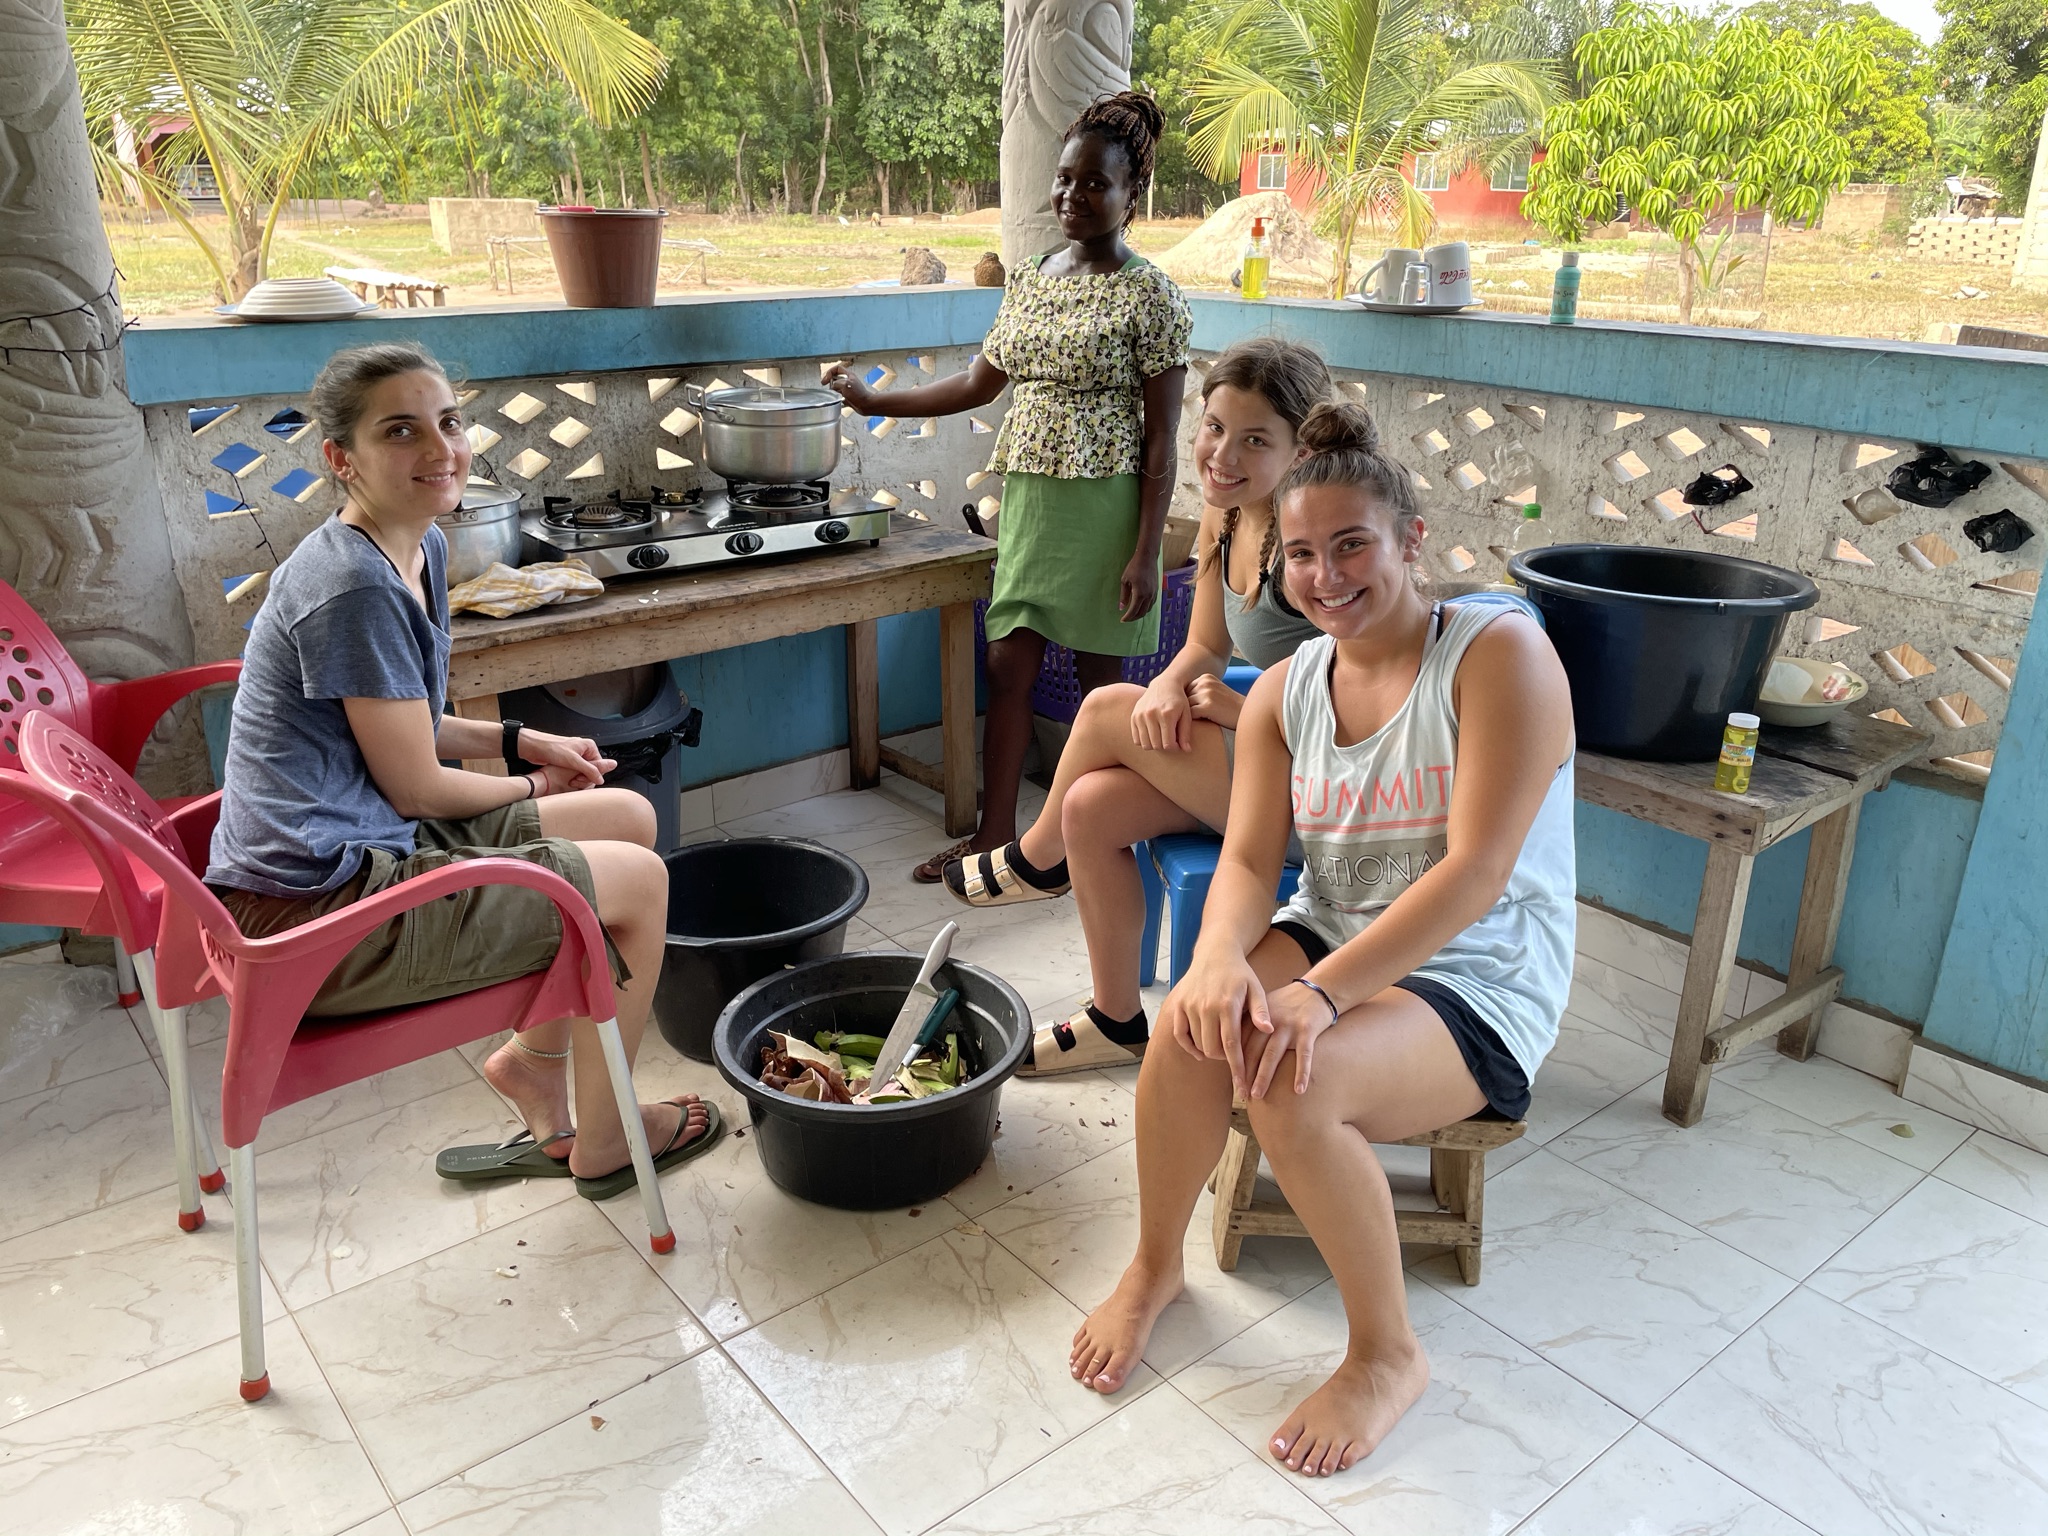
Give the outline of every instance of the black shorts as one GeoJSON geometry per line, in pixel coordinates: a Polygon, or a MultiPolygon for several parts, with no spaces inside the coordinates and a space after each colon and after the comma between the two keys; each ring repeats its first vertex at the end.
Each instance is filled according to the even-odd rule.
{"type": "MultiPolygon", "coordinates": [[[[1488,1105],[1476,1118],[1514,1121],[1525,1117],[1531,1100],[1528,1078],[1493,1028],[1454,990],[1432,979],[1411,975],[1392,984],[1426,1002],[1445,1024],[1488,1105]]],[[[1277,919],[1271,926],[1294,942],[1312,967],[1330,954],[1330,946],[1308,926],[1292,919],[1277,919]]]]}

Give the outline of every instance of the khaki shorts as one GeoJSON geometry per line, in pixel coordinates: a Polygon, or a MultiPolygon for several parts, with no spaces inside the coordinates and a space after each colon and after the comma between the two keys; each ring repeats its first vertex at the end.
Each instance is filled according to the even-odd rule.
{"type": "MultiPolygon", "coordinates": [[[[374,931],[341,960],[307,1011],[310,1018],[350,1015],[404,1007],[487,987],[544,969],[551,963],[560,945],[561,916],[545,895],[525,887],[489,885],[465,890],[406,911],[374,931]]],[[[382,850],[369,850],[359,874],[336,889],[310,897],[281,897],[222,887],[214,888],[246,937],[268,938],[458,860],[497,856],[523,859],[562,875],[595,907],[594,887],[587,860],[573,840],[542,836],[537,806],[524,800],[467,819],[418,821],[415,852],[401,860],[382,850]]],[[[630,974],[607,934],[606,943],[615,985],[630,980],[630,974]]]]}

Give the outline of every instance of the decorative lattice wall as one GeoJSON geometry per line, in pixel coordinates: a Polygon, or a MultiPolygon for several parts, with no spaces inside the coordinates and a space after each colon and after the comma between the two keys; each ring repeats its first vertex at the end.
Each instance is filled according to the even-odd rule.
{"type": "MultiPolygon", "coordinates": [[[[321,433],[301,396],[262,396],[198,406],[151,406],[145,416],[162,487],[177,573],[193,623],[198,660],[238,656],[272,570],[340,501],[320,455],[321,433]]],[[[817,360],[784,360],[674,369],[470,382],[458,388],[476,455],[472,476],[520,490],[530,508],[545,494],[594,499],[612,490],[644,493],[651,484],[680,490],[717,481],[702,465],[699,422],[685,400],[685,382],[709,389],[753,383],[815,384],[825,365],[817,360]]],[[[957,515],[964,502],[982,502],[992,512],[1001,483],[983,472],[1007,399],[969,416],[924,420],[845,417],[836,483],[859,487],[915,516],[957,515]]],[[[877,354],[857,360],[879,387],[907,387],[965,367],[973,350],[947,347],[914,354],[877,354]]]]}
{"type": "MultiPolygon", "coordinates": [[[[1988,771],[2048,545],[2048,468],[2037,462],[1990,459],[1992,477],[1975,491],[1939,511],[1901,502],[1884,489],[1886,475],[1920,446],[1909,438],[1850,437],[1738,419],[1722,420],[1585,399],[1376,374],[1340,373],[1374,412],[1388,447],[1414,472],[1430,532],[1424,560],[1439,581],[1500,580],[1521,504],[1540,501],[1556,542],[1602,541],[1717,550],[1800,571],[1818,583],[1822,601],[1787,633],[1788,652],[1842,662],[1871,683],[1860,710],[1934,732],[1927,759],[1940,768],[1976,778],[1988,771]],[[1982,554],[1962,531],[1966,520],[2008,508],[2036,530],[2036,536],[2011,554],[1982,554]],[[1732,463],[1755,487],[1721,507],[1690,508],[1681,493],[1696,477],[1732,463]]],[[[1180,506],[1199,510],[1192,465],[1183,450],[1180,506]]],[[[1191,372],[1186,431],[1199,420],[1200,363],[1191,372]]]]}

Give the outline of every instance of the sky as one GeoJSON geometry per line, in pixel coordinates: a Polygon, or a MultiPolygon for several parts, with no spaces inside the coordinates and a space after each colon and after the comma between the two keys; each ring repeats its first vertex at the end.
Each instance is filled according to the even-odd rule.
{"type": "Polygon", "coordinates": [[[1941,28],[1941,19],[1936,10],[1934,0],[1871,0],[1876,9],[1887,17],[1910,30],[1930,45],[1938,39],[1941,28]]]}

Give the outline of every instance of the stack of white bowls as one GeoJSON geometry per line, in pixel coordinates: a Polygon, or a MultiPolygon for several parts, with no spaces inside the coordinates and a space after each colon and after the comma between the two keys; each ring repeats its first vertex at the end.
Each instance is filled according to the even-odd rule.
{"type": "Polygon", "coordinates": [[[270,278],[259,283],[236,305],[222,307],[222,312],[246,320],[287,321],[347,318],[376,307],[334,280],[323,276],[315,278],[270,278]]]}

